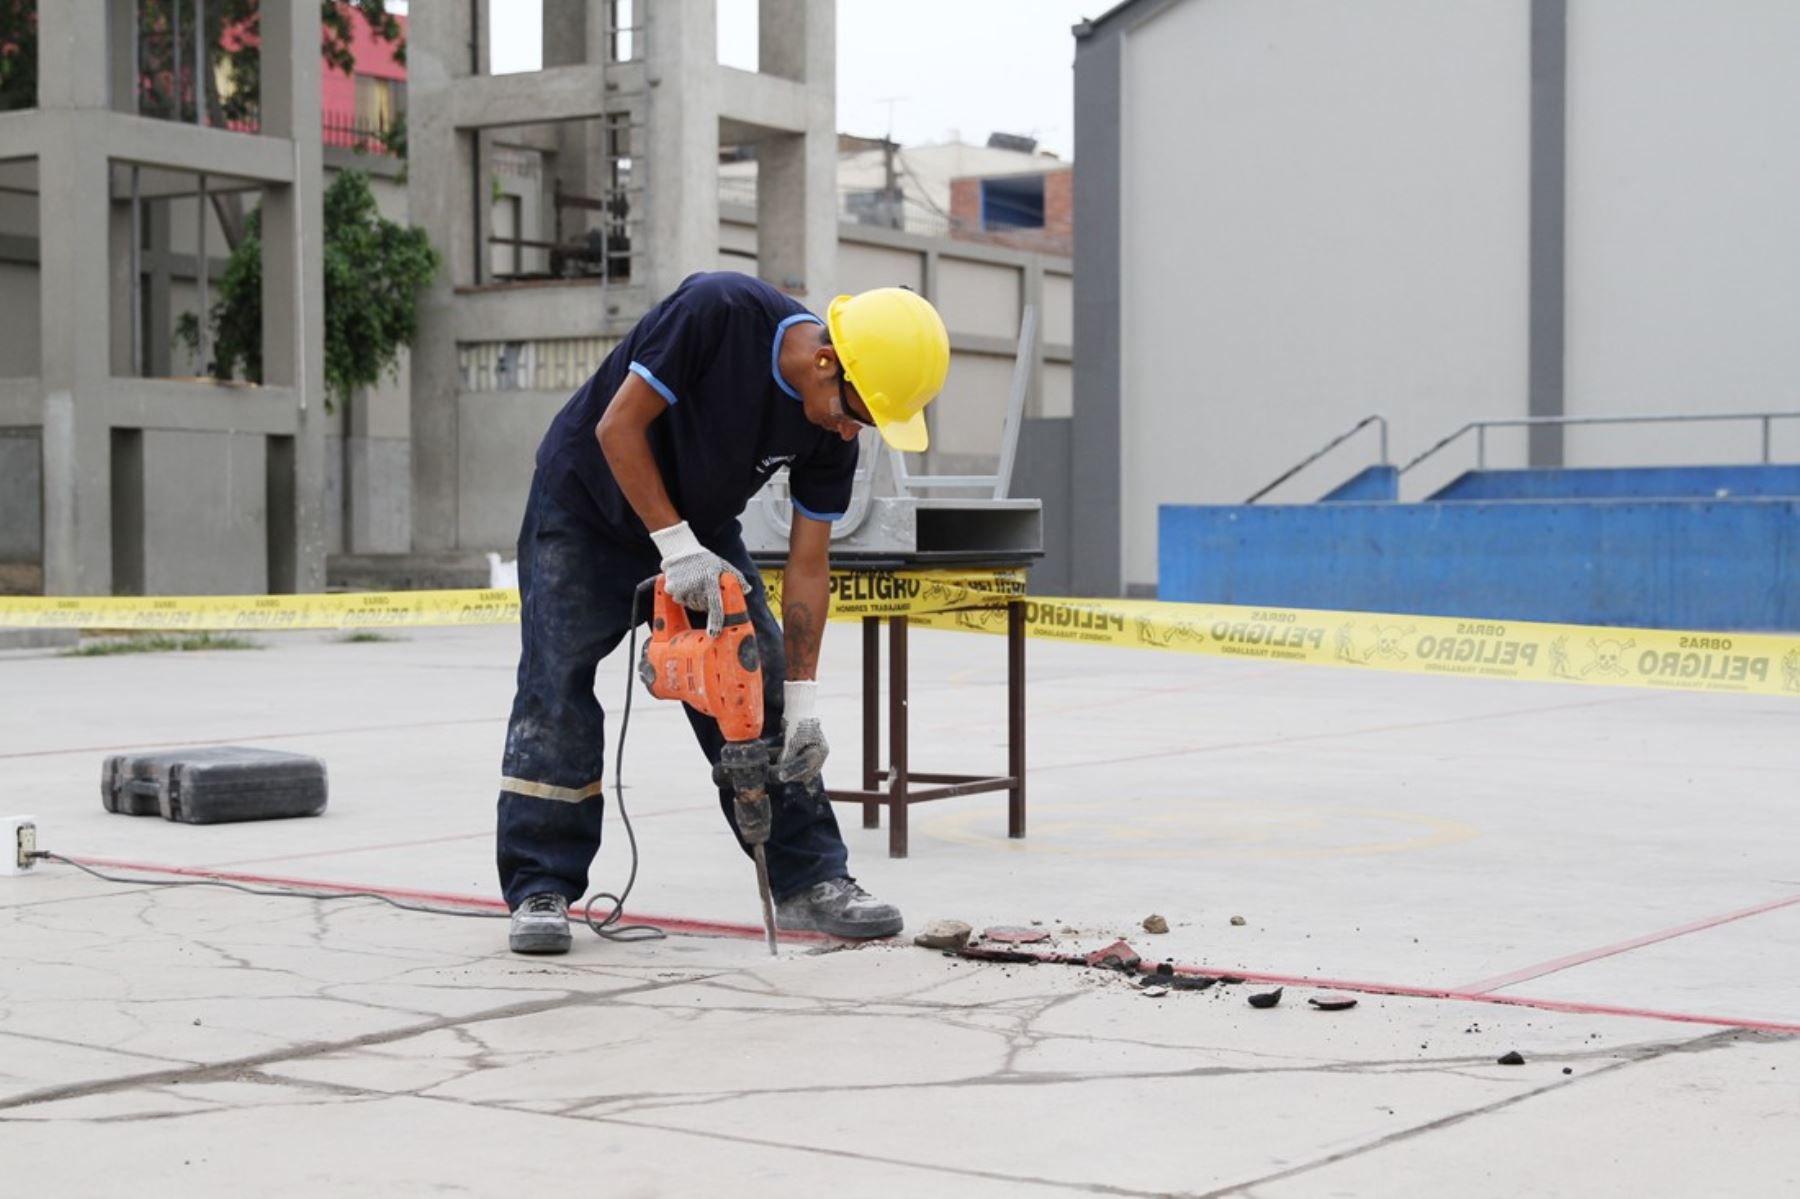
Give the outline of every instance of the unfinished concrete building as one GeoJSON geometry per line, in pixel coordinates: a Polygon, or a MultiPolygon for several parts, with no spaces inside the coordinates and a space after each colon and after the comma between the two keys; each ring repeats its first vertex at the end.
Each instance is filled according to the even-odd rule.
{"type": "MultiPolygon", "coordinates": [[[[324,585],[323,296],[317,238],[320,222],[319,14],[316,0],[262,0],[259,113],[254,129],[221,128],[208,111],[211,54],[200,18],[148,28],[138,0],[40,4],[36,108],[0,114],[0,238],[4,252],[5,318],[0,336],[0,555],[6,588],[65,594],[308,590],[324,585]],[[262,202],[263,385],[252,388],[177,376],[167,336],[171,278],[181,274],[201,291],[216,273],[208,245],[210,199],[221,195],[262,202]],[[168,227],[182,212],[195,227],[182,255],[168,227]]],[[[205,14],[203,1],[168,11],[205,14]]]]}
{"type": "MultiPolygon", "coordinates": [[[[94,6],[44,5],[43,78],[95,80],[87,95],[60,81],[33,110],[0,115],[0,591],[176,594],[485,582],[490,550],[511,556],[538,440],[553,413],[654,300],[694,269],[740,269],[777,283],[820,311],[835,293],[903,283],[934,299],[951,330],[953,361],[945,401],[931,407],[933,450],[917,468],[962,475],[995,469],[1016,346],[1025,309],[1039,313],[1019,470],[1050,488],[1067,472],[1074,300],[1068,259],[867,223],[840,177],[835,114],[835,10],[829,0],[764,0],[757,72],[718,64],[715,0],[545,0],[542,70],[494,76],[487,56],[493,24],[513,11],[487,0],[438,0],[410,8],[406,160],[321,143],[317,0],[263,0],[261,128],[229,132],[216,118],[216,50],[156,22],[161,13],[203,14],[214,0],[111,0],[94,6]],[[335,403],[323,388],[319,197],[334,170],[366,172],[385,216],[426,227],[445,264],[420,301],[420,337],[394,378],[335,403]],[[207,347],[176,344],[171,332],[182,315],[204,310],[226,268],[231,238],[216,208],[249,209],[264,202],[265,385],[220,385],[206,379],[207,347]],[[721,158],[751,162],[755,175],[720,196],[721,158]],[[111,166],[105,203],[76,181],[101,175],[111,166]],[[41,145],[88,165],[39,166],[41,145]],[[85,140],[47,131],[111,129],[85,140]]],[[[1055,567],[1068,510],[1052,504],[1044,527],[1055,567]]]]}
{"type": "Polygon", "coordinates": [[[716,63],[716,0],[672,0],[625,6],[614,0],[548,0],[544,6],[544,68],[501,77],[487,73],[487,0],[450,0],[414,9],[411,48],[413,217],[445,252],[447,269],[422,303],[420,339],[413,354],[413,549],[425,553],[489,548],[516,527],[533,447],[552,413],[620,335],[688,273],[719,265],[718,159],[720,143],[756,143],[759,153],[757,273],[806,300],[827,297],[836,277],[835,15],[832,0],[763,0],[760,73],[731,69],[716,63]],[[498,166],[509,161],[539,172],[538,218],[548,215],[552,236],[524,237],[525,209],[494,208],[498,166]]]}

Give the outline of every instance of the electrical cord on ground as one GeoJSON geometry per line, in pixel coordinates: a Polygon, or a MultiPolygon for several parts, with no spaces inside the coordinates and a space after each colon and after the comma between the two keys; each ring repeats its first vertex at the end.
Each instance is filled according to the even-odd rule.
{"type": "Polygon", "coordinates": [[[618,942],[632,942],[667,938],[665,930],[642,924],[621,924],[624,905],[634,886],[639,866],[639,855],[635,835],[623,796],[622,773],[624,753],[630,718],[637,660],[636,644],[640,601],[655,585],[656,575],[638,584],[633,596],[626,664],[626,688],[618,736],[614,770],[615,800],[628,840],[630,851],[630,869],[626,883],[617,896],[603,891],[594,892],[581,908],[583,922],[598,936],[618,942]],[[596,924],[593,912],[594,904],[601,900],[611,901],[613,909],[596,924]]]}
{"type": "MultiPolygon", "coordinates": [[[[639,602],[655,581],[654,575],[637,586],[633,599],[626,669],[626,692],[621,718],[615,762],[615,797],[630,849],[630,871],[620,894],[596,891],[579,910],[584,922],[597,936],[623,943],[667,938],[666,931],[647,924],[622,924],[623,908],[635,884],[639,865],[638,846],[623,795],[622,768],[632,703],[639,602]],[[597,922],[593,910],[595,902],[610,901],[613,909],[597,922]]],[[[132,886],[173,887],[204,886],[223,888],[261,897],[300,898],[319,900],[372,899],[401,910],[437,915],[508,920],[510,912],[470,909],[410,903],[373,891],[313,891],[295,887],[265,888],[219,878],[187,878],[159,879],[127,876],[109,873],[58,853],[36,850],[30,857],[69,866],[103,881],[132,886]]]]}
{"type": "Polygon", "coordinates": [[[462,909],[439,906],[408,903],[380,893],[367,891],[340,891],[320,892],[291,887],[279,888],[262,888],[224,879],[202,878],[154,879],[111,874],[54,852],[36,851],[31,857],[67,865],[104,881],[135,886],[175,887],[190,886],[212,886],[264,897],[304,898],[317,900],[372,899],[403,910],[446,916],[488,918],[509,918],[509,912],[462,909]]]}

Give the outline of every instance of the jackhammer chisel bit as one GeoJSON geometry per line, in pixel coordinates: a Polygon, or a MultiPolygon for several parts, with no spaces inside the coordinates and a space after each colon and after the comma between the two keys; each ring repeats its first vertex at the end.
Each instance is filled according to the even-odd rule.
{"type": "Polygon", "coordinates": [[[771,749],[761,741],[728,743],[722,748],[718,775],[733,788],[735,821],[740,837],[750,846],[754,860],[768,946],[772,957],[778,954],[773,900],[767,867],[765,846],[772,829],[772,810],[767,786],[771,749]]]}

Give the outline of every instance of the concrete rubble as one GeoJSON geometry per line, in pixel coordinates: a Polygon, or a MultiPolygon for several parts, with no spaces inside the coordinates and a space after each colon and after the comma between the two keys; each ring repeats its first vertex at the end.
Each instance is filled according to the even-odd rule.
{"type": "MultiPolygon", "coordinates": [[[[405,913],[368,900],[301,900],[96,881],[52,862],[0,883],[0,1146],[28,1168],[30,1193],[74,1196],[503,1193],[584,1185],[623,1195],[1021,1195],[1422,1196],[1615,1195],[1799,1193],[1800,886],[1791,862],[1800,819],[1785,781],[1800,774],[1791,701],[1379,674],[1033,643],[1031,834],[1010,842],[1001,798],[973,796],[914,809],[911,857],[894,862],[852,806],[839,810],[858,880],[916,918],[953,911],[974,929],[1046,925],[1049,943],[975,942],[951,957],[898,942],[853,949],[798,939],[767,958],[748,868],[719,825],[718,804],[679,711],[651,704],[634,711],[623,779],[644,855],[632,912],[745,927],[749,935],[609,945],[580,930],[568,957],[527,961],[505,953],[503,921],[405,913]],[[1176,920],[1146,961],[1139,926],[1148,911],[1201,914],[1176,920]],[[1252,1012],[1244,1001],[1280,985],[1289,1002],[1252,1012]],[[1259,919],[1230,931],[1217,913],[1225,902],[1259,919]],[[1355,1011],[1319,1014],[1333,994],[1358,999],[1355,1011]]],[[[27,651],[0,658],[11,703],[0,703],[0,794],[28,797],[44,848],[76,856],[471,899],[492,897],[492,786],[510,693],[516,630],[411,631],[405,641],[351,646],[322,637],[266,636],[265,652],[74,659],[27,651]],[[127,819],[102,812],[92,779],[105,753],[190,743],[263,744],[321,756],[332,770],[332,810],[316,820],[213,827],[127,819]]],[[[917,631],[912,638],[914,755],[931,770],[1003,762],[1002,655],[978,637],[917,631]]],[[[840,715],[831,772],[856,778],[856,627],[831,629],[820,706],[840,715]]],[[[611,815],[593,886],[624,879],[625,841],[611,815]]]]}

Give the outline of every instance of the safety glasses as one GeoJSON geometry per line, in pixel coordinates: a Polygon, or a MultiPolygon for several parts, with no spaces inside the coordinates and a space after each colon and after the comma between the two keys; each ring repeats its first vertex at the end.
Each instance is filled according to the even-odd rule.
{"type": "Polygon", "coordinates": [[[845,373],[840,369],[837,377],[838,397],[839,402],[835,415],[840,418],[846,418],[858,425],[867,428],[877,427],[874,422],[859,415],[851,408],[847,397],[845,373]]]}

